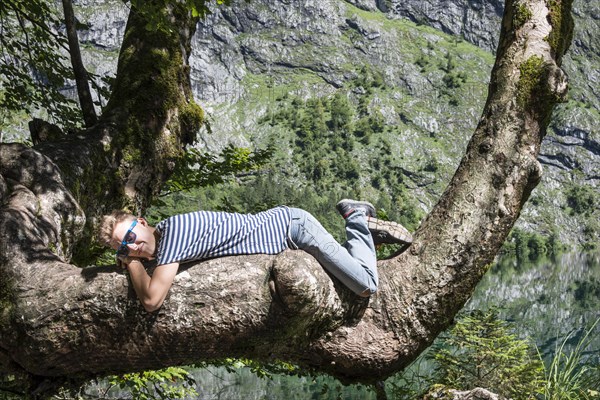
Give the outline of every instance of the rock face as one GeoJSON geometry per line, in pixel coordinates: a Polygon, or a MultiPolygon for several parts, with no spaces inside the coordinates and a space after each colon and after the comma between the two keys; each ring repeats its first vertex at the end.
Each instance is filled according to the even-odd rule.
{"type": "Polygon", "coordinates": [[[100,49],[117,51],[121,45],[122,40],[126,25],[129,8],[124,5],[123,2],[115,2],[111,0],[79,0],[74,2],[77,8],[78,19],[86,24],[86,29],[78,31],[78,35],[81,42],[86,43],[100,49]]]}
{"type": "Polygon", "coordinates": [[[500,23],[504,2],[499,0],[486,1],[480,0],[468,0],[444,1],[437,0],[415,1],[406,1],[392,0],[385,9],[390,15],[407,18],[415,22],[426,24],[449,34],[461,36],[469,42],[493,53],[497,47],[500,28],[500,23]]]}
{"type": "MultiPolygon", "coordinates": [[[[397,156],[396,163],[407,172],[405,183],[426,212],[434,203],[452,174],[478,119],[486,94],[486,87],[499,34],[503,1],[461,0],[448,1],[352,0],[289,0],[278,2],[255,0],[217,9],[198,26],[190,61],[192,85],[197,100],[211,116],[212,134],[201,133],[202,143],[210,148],[218,148],[229,142],[246,145],[264,143],[270,136],[283,134],[258,122],[280,97],[290,95],[302,98],[323,97],[344,89],[350,96],[360,96],[361,87],[350,87],[349,83],[360,76],[363,65],[382,75],[387,90],[372,97],[367,108],[380,112],[389,126],[397,126],[404,143],[391,149],[397,156]],[[456,88],[446,86],[451,61],[466,79],[456,88]],[[432,160],[441,168],[428,169],[423,164],[432,160]],[[434,146],[428,138],[437,140],[434,146]]],[[[545,170],[544,178],[521,215],[520,226],[547,235],[554,231],[564,242],[593,244],[600,236],[597,211],[575,212],[573,194],[582,187],[592,198],[591,205],[599,205],[600,163],[600,135],[597,128],[600,114],[600,39],[593,33],[599,30],[600,7],[599,3],[575,0],[574,13],[576,24],[573,44],[563,63],[572,83],[570,101],[557,108],[539,156],[545,170]]],[[[124,29],[126,10],[119,1],[78,2],[78,11],[90,28],[80,33],[81,40],[98,48],[115,49],[124,29]]],[[[96,58],[93,62],[100,74],[113,67],[116,59],[108,57],[108,62],[96,58]]],[[[356,155],[357,159],[367,158],[364,150],[356,155]]]]}

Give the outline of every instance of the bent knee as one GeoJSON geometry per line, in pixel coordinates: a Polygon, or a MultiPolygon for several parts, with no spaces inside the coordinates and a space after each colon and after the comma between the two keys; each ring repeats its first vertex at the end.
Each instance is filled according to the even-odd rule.
{"type": "Polygon", "coordinates": [[[374,294],[375,294],[377,290],[377,286],[374,285],[360,293],[359,292],[359,296],[364,297],[369,297],[374,294]]]}

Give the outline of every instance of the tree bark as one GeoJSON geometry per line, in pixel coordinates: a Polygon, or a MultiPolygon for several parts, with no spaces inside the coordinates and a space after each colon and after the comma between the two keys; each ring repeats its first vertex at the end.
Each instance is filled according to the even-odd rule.
{"type": "Polygon", "coordinates": [[[87,70],[85,68],[82,61],[76,27],[76,21],[71,0],[62,0],[67,35],[69,46],[69,50],[72,67],[74,72],[79,101],[86,127],[91,127],[97,123],[97,117],[89,86],[87,70]]]}
{"type": "MultiPolygon", "coordinates": [[[[78,268],[68,263],[72,243],[80,237],[85,215],[94,217],[111,205],[128,203],[110,198],[131,199],[141,208],[160,186],[150,180],[163,181],[172,155],[180,152],[184,142],[181,124],[174,128],[172,122],[191,98],[182,78],[173,98],[186,99],[168,107],[155,92],[144,92],[142,83],[161,80],[162,68],[138,80],[128,67],[148,60],[151,45],[166,53],[174,48],[144,40],[140,22],[131,16],[118,70],[118,87],[96,136],[76,143],[89,154],[73,159],[60,144],[32,150],[19,145],[0,146],[1,181],[0,238],[0,371],[20,370],[41,377],[81,376],[149,369],[232,356],[247,357],[267,361],[282,359],[331,374],[345,381],[376,382],[406,367],[449,325],[488,268],[542,172],[536,158],[553,107],[566,93],[566,76],[559,67],[571,35],[570,1],[526,0],[506,3],[499,46],[485,108],[462,162],[443,196],[414,235],[415,241],[410,250],[392,260],[380,261],[380,291],[368,300],[357,297],[332,280],[312,257],[301,251],[288,251],[276,256],[261,255],[223,258],[182,266],[163,308],[153,314],[144,312],[127,282],[127,277],[113,265],[78,268]],[[77,177],[99,177],[104,167],[122,178],[101,182],[101,191],[87,190],[97,196],[87,200],[77,189],[77,177]],[[82,174],[84,157],[93,161],[89,175],[82,174]],[[124,157],[122,153],[139,147],[139,156],[124,157]],[[138,108],[142,91],[148,108],[138,108]]],[[[179,57],[179,72],[185,72],[185,57],[179,57]]]]}
{"type": "Polygon", "coordinates": [[[59,167],[65,184],[74,196],[87,217],[86,227],[82,232],[73,251],[76,263],[85,265],[100,249],[92,244],[96,217],[116,209],[125,209],[135,214],[141,214],[159,192],[183,154],[185,145],[190,143],[203,122],[203,111],[194,101],[190,85],[188,60],[191,49],[191,39],[195,31],[197,21],[182,4],[176,3],[157,8],[146,5],[144,14],[132,6],[119,58],[115,88],[96,126],[78,135],[69,135],[60,141],[42,143],[34,147],[59,167]],[[164,29],[149,27],[145,16],[151,11],[154,24],[164,29]]]}

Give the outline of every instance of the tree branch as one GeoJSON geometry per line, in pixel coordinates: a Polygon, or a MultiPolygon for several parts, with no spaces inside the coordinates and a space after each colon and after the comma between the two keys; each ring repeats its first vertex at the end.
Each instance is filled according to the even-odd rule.
{"type": "Polygon", "coordinates": [[[90,127],[96,124],[97,118],[89,86],[89,80],[87,72],[82,61],[76,27],[76,21],[71,0],[62,0],[67,35],[69,46],[69,53],[75,77],[79,101],[86,127],[90,127]]]}

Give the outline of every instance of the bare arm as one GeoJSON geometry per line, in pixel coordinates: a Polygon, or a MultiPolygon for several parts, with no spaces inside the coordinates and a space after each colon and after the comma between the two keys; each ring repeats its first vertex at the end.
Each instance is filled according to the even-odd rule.
{"type": "Polygon", "coordinates": [[[147,312],[153,312],[160,308],[172,284],[180,263],[174,263],[157,266],[151,277],[147,272],[139,260],[134,258],[126,264],[129,272],[134,289],[138,297],[147,312]]]}

